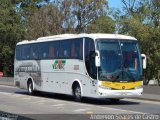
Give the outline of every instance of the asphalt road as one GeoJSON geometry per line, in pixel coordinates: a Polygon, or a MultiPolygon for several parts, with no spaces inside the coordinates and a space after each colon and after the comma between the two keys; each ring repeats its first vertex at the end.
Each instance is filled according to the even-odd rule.
{"type": "Polygon", "coordinates": [[[123,99],[118,103],[112,103],[109,101],[105,99],[96,99],[88,98],[84,99],[81,103],[75,102],[72,96],[62,95],[58,94],[42,93],[36,96],[31,96],[27,95],[27,91],[11,86],[6,86],[0,85],[0,111],[26,116],[27,118],[40,119],[44,119],[49,116],[52,120],[54,118],[58,120],[64,119],[64,118],[69,120],[74,119],[72,120],[81,119],[90,119],[91,115],[94,114],[160,114],[160,102],[148,101],[139,100],[127,99],[123,99]]]}

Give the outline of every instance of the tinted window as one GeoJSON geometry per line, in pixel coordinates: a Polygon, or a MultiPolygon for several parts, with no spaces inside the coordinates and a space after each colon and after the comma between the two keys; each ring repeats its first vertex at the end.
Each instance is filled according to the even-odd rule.
{"type": "Polygon", "coordinates": [[[55,42],[50,42],[49,45],[49,58],[56,59],[58,58],[59,52],[59,46],[60,48],[59,43],[58,41],[53,41],[55,42]]]}
{"type": "Polygon", "coordinates": [[[95,47],[94,42],[93,40],[89,38],[85,38],[85,58],[88,59],[89,59],[89,57],[91,54],[92,53],[95,51],[95,47]]]}
{"type": "Polygon", "coordinates": [[[16,59],[19,60],[21,59],[21,46],[16,46],[16,59]]]}
{"type": "Polygon", "coordinates": [[[83,59],[83,39],[82,38],[80,39],[74,39],[72,40],[71,51],[71,58],[79,59],[83,59]]]}
{"type": "Polygon", "coordinates": [[[83,38],[79,38],[77,39],[65,40],[59,41],[43,42],[34,44],[26,45],[17,46],[16,49],[16,59],[19,60],[39,59],[83,59],[83,38]]]}
{"type": "Polygon", "coordinates": [[[72,57],[71,56],[71,40],[67,40],[63,41],[60,41],[60,56],[58,57],[65,59],[72,57]]]}
{"type": "Polygon", "coordinates": [[[22,60],[26,60],[30,59],[30,45],[22,45],[21,48],[21,58],[22,60]]]}
{"type": "Polygon", "coordinates": [[[38,45],[40,44],[31,44],[30,49],[30,59],[38,59],[39,57],[39,50],[38,45]]]}
{"type": "Polygon", "coordinates": [[[48,59],[49,57],[49,43],[47,42],[43,42],[39,44],[40,46],[39,47],[40,55],[40,59],[48,59]]]}
{"type": "Polygon", "coordinates": [[[93,54],[95,53],[95,48],[94,41],[90,38],[85,38],[85,62],[87,71],[91,78],[92,77],[94,79],[96,79],[96,69],[95,62],[95,58],[93,54]]]}

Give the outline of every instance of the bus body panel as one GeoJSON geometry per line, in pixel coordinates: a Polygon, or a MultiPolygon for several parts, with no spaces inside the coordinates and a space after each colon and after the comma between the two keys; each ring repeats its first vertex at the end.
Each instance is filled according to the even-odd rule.
{"type": "Polygon", "coordinates": [[[41,63],[40,64],[39,66],[35,60],[23,61],[24,62],[19,61],[16,61],[15,64],[16,64],[15,69],[19,69],[18,73],[17,71],[14,78],[15,80],[20,82],[20,88],[28,89],[27,88],[27,82],[29,79],[33,80],[34,85],[34,89],[40,91],[50,92],[67,94],[72,95],[72,86],[75,81],[78,81],[81,87],[82,91],[82,96],[95,96],[92,94],[95,94],[96,90],[96,86],[91,84],[94,80],[89,77],[85,71],[85,66],[82,60],[66,60],[65,59],[66,63],[63,67],[65,69],[59,69],[58,66],[55,70],[54,66],[53,68],[55,61],[64,61],[60,59],[56,59],[58,60],[45,60],[37,61],[41,63]],[[33,72],[33,68],[34,70],[36,65],[37,69],[33,72]],[[29,64],[32,63],[34,64],[29,64]],[[41,69],[40,71],[38,70],[41,69]]]}
{"type": "MultiPolygon", "coordinates": [[[[34,90],[41,91],[56,93],[60,93],[64,94],[73,95],[73,91],[72,86],[76,80],[79,84],[81,88],[81,94],[83,97],[104,98],[119,98],[134,97],[138,97],[142,95],[143,89],[142,87],[143,83],[140,85],[141,84],[132,85],[136,83],[134,82],[128,85],[134,86],[133,87],[133,89],[121,89],[120,87],[116,87],[116,84],[115,86],[113,81],[108,84],[113,84],[108,86],[105,82],[105,85],[101,86],[98,84],[102,81],[95,79],[93,79],[89,74],[86,67],[84,51],[85,51],[85,45],[84,43],[85,39],[83,39],[83,58],[64,58],[64,59],[60,57],[55,59],[49,58],[50,59],[45,59],[19,60],[15,57],[14,65],[15,63],[14,72],[14,79],[15,85],[16,85],[21,88],[27,89],[27,84],[28,80],[32,80],[33,82],[34,90]],[[114,86],[113,90],[111,88],[114,86]]],[[[27,41],[19,42],[16,46],[35,44],[39,44],[37,43],[43,44],[43,42],[49,42],[73,39],[78,39],[82,38],[89,37],[94,40],[94,44],[96,44],[95,41],[97,37],[107,38],[107,36],[112,39],[121,39],[121,40],[125,39],[137,41],[136,39],[132,37],[114,35],[108,34],[110,35],[101,34],[99,35],[93,34],[93,38],[92,35],[84,34],[79,36],[77,35],[72,35],[72,37],[64,37],[63,35],[60,37],[49,37],[39,38],[38,40],[34,41],[27,41]]],[[[121,87],[125,86],[126,87],[128,82],[127,83],[123,82],[125,83],[121,83],[121,87]]],[[[16,52],[15,55],[17,54],[16,52]]],[[[141,81],[143,80],[138,80],[141,81]]]]}

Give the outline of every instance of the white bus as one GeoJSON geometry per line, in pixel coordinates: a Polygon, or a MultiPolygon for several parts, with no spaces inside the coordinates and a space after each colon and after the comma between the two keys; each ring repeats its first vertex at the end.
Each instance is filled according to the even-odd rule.
{"type": "Polygon", "coordinates": [[[105,98],[109,98],[113,101],[117,101],[120,99],[128,97],[136,97],[141,96],[143,91],[142,70],[142,62],[139,45],[137,40],[133,37],[121,35],[113,34],[61,34],[63,35],[58,35],[46,37],[42,37],[35,40],[27,41],[27,40],[17,43],[15,52],[14,71],[14,77],[15,85],[21,88],[28,89],[28,93],[33,94],[37,91],[41,91],[64,94],[73,95],[76,100],[80,101],[82,97],[105,98]]]}

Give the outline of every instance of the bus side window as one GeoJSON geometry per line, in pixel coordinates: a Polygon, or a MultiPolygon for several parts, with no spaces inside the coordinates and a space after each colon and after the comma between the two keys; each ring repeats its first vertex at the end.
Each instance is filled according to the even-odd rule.
{"type": "Polygon", "coordinates": [[[22,50],[21,48],[22,54],[21,56],[22,60],[26,60],[30,59],[30,45],[23,45],[21,46],[22,50]]]}
{"type": "Polygon", "coordinates": [[[22,55],[21,57],[21,51],[22,47],[20,46],[16,46],[16,58],[17,60],[21,60],[22,58],[21,59],[22,55]]]}
{"type": "Polygon", "coordinates": [[[48,59],[49,57],[49,45],[46,41],[46,43],[40,43],[40,58],[43,59],[48,59]]]}
{"type": "Polygon", "coordinates": [[[96,79],[96,70],[95,61],[95,57],[92,56],[92,55],[94,52],[95,51],[94,42],[91,38],[85,38],[85,61],[86,69],[87,71],[91,78],[92,77],[94,79],[96,79]]]}
{"type": "Polygon", "coordinates": [[[80,55],[80,59],[83,59],[83,38],[80,42],[80,51],[79,49],[80,55]]]}
{"type": "Polygon", "coordinates": [[[60,58],[65,59],[72,57],[71,56],[71,40],[66,40],[64,41],[60,41],[60,58]]]}
{"type": "Polygon", "coordinates": [[[80,38],[77,40],[76,47],[77,58],[82,60],[83,58],[83,38],[80,38]]]}
{"type": "Polygon", "coordinates": [[[30,58],[33,59],[38,59],[39,55],[39,53],[38,44],[32,44],[30,48],[30,58]]]}
{"type": "Polygon", "coordinates": [[[49,44],[49,58],[55,59],[58,58],[59,54],[59,42],[58,41],[54,41],[50,43],[49,44]]]}
{"type": "Polygon", "coordinates": [[[83,59],[83,39],[82,38],[79,38],[72,40],[71,55],[71,58],[76,59],[83,59]]]}
{"type": "Polygon", "coordinates": [[[49,49],[49,56],[50,58],[54,58],[54,50],[53,46],[50,46],[49,49]]]}
{"type": "Polygon", "coordinates": [[[75,52],[76,54],[76,49],[75,45],[76,47],[75,43],[76,44],[74,40],[72,40],[72,46],[71,53],[71,57],[73,58],[77,57],[76,56],[75,52]]]}

